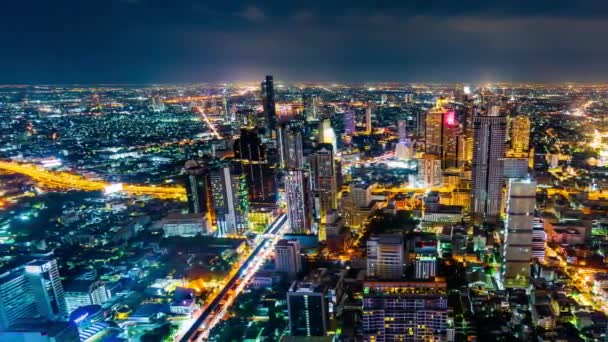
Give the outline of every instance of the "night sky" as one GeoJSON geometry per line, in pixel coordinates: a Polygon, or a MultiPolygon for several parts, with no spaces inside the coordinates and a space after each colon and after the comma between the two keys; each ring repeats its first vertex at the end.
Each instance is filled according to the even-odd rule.
{"type": "Polygon", "coordinates": [[[517,0],[487,1],[448,0],[396,1],[264,1],[142,0],[2,0],[0,7],[0,83],[36,84],[103,83],[207,82],[261,79],[267,72],[284,81],[448,81],[482,82],[495,81],[608,81],[608,1],[517,0]]]}

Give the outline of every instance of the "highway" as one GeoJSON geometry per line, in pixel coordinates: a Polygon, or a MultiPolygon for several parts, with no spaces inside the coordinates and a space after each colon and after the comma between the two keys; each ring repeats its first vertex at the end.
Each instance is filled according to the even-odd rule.
{"type": "MultiPolygon", "coordinates": [[[[34,180],[42,187],[46,187],[52,189],[64,189],[69,190],[74,189],[88,191],[104,191],[111,188],[113,184],[99,180],[90,180],[80,175],[67,172],[54,172],[34,164],[21,163],[5,161],[0,161],[0,170],[26,175],[34,180]]],[[[148,195],[162,199],[173,199],[182,201],[186,201],[186,192],[185,188],[177,186],[165,186],[135,185],[123,184],[115,189],[117,191],[137,195],[148,195]]]]}
{"type": "Polygon", "coordinates": [[[287,219],[287,214],[282,214],[272,223],[261,237],[254,250],[217,295],[213,299],[210,304],[204,307],[199,315],[190,327],[183,335],[179,334],[175,340],[183,342],[192,341],[202,341],[208,337],[209,333],[212,329],[223,317],[233,302],[244,289],[247,284],[264,263],[273,251],[276,244],[281,238],[288,228],[287,219]]]}

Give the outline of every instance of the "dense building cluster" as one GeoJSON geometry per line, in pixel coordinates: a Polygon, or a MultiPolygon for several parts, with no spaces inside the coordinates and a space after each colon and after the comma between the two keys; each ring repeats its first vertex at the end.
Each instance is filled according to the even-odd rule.
{"type": "Polygon", "coordinates": [[[283,84],[268,76],[259,84],[124,87],[5,86],[0,90],[0,340],[57,341],[203,340],[220,341],[604,341],[608,324],[608,202],[606,168],[608,164],[608,88],[602,85],[470,84],[283,84]]]}

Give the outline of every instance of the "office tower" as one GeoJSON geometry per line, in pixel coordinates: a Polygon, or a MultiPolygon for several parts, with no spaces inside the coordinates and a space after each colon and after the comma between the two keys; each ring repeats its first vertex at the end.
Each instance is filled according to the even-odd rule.
{"type": "Polygon", "coordinates": [[[255,127],[258,123],[257,117],[252,109],[248,108],[244,109],[240,109],[236,111],[235,116],[237,127],[242,128],[248,128],[250,129],[255,127]]]}
{"type": "Polygon", "coordinates": [[[337,142],[335,133],[331,125],[330,119],[325,119],[320,121],[318,131],[319,131],[318,140],[319,144],[329,144],[332,146],[334,154],[337,150],[337,142]]]}
{"type": "Polygon", "coordinates": [[[505,224],[504,237],[503,262],[502,277],[503,283],[506,288],[527,288],[529,285],[530,271],[530,265],[532,249],[532,237],[534,222],[534,212],[536,200],[536,182],[528,180],[509,179],[507,186],[507,213],[505,224]]]}
{"type": "Polygon", "coordinates": [[[399,235],[381,235],[370,237],[367,242],[367,277],[388,280],[400,279],[403,275],[404,260],[404,249],[403,238],[399,235]]]}
{"type": "Polygon", "coordinates": [[[436,276],[437,260],[437,255],[431,255],[417,254],[414,261],[415,279],[428,279],[432,278],[436,276]]]}
{"type": "Polygon", "coordinates": [[[5,329],[22,319],[36,318],[40,317],[51,320],[61,320],[67,318],[67,311],[64,294],[56,262],[56,260],[49,254],[23,265],[10,270],[0,275],[0,330],[5,329]]]}
{"type": "Polygon", "coordinates": [[[350,184],[350,195],[352,198],[354,206],[359,207],[368,207],[372,200],[372,184],[365,182],[354,182],[350,184]]]}
{"type": "Polygon", "coordinates": [[[225,123],[229,123],[230,121],[230,114],[228,108],[227,93],[227,89],[224,89],[222,93],[223,97],[222,97],[223,117],[224,124],[225,123]]]}
{"type": "Polygon", "coordinates": [[[301,130],[298,129],[290,125],[282,125],[279,131],[280,135],[281,145],[280,153],[281,157],[281,167],[288,169],[299,169],[304,167],[303,143],[301,130]]]}
{"type": "Polygon", "coordinates": [[[435,107],[427,112],[425,124],[426,125],[425,136],[425,153],[439,156],[441,160],[442,169],[444,169],[458,166],[458,157],[459,145],[458,134],[460,130],[456,117],[456,113],[443,107],[446,102],[439,98],[435,107]]]}
{"type": "Polygon", "coordinates": [[[328,210],[337,209],[337,190],[336,167],[334,157],[333,146],[326,144],[320,144],[312,154],[311,158],[313,181],[313,189],[316,201],[315,206],[317,219],[321,223],[318,234],[321,241],[326,240],[325,224],[328,210]]]}
{"type": "Polygon", "coordinates": [[[356,124],[355,111],[352,109],[348,109],[344,114],[344,133],[348,135],[354,135],[356,132],[356,124]]]}
{"type": "MultiPolygon", "coordinates": [[[[473,185],[472,198],[472,211],[477,217],[488,218],[496,218],[500,213],[502,193],[503,162],[502,161],[505,151],[506,117],[497,115],[499,116],[477,116],[474,120],[474,145],[472,171],[472,181],[473,185]]],[[[498,108],[492,110],[493,114],[497,114],[498,108]]]]}
{"type": "Polygon", "coordinates": [[[302,269],[302,265],[300,251],[300,245],[298,240],[280,240],[275,247],[275,267],[276,271],[287,273],[292,280],[302,269]]]}
{"type": "Polygon", "coordinates": [[[205,169],[201,164],[194,160],[190,160],[186,162],[184,167],[187,179],[186,185],[188,205],[189,207],[189,213],[204,214],[208,213],[208,194],[207,177],[205,169]]]}
{"type": "Polygon", "coordinates": [[[56,259],[49,255],[49,257],[41,258],[30,262],[25,265],[25,273],[37,307],[38,312],[45,317],[55,319],[65,319],[68,315],[63,288],[57,265],[56,259]]]}
{"type": "Polygon", "coordinates": [[[105,283],[101,281],[85,280],[75,280],[65,286],[65,297],[67,309],[67,312],[71,313],[78,308],[89,305],[102,305],[109,299],[107,293],[105,283]]]}
{"type": "Polygon", "coordinates": [[[387,102],[388,98],[387,94],[381,94],[381,99],[380,103],[383,105],[387,102]]]}
{"type": "Polygon", "coordinates": [[[368,135],[369,134],[372,132],[372,105],[371,103],[366,107],[365,116],[365,131],[368,135]]]}
{"type": "Polygon", "coordinates": [[[511,120],[510,131],[511,148],[513,152],[518,153],[527,152],[529,149],[531,124],[530,119],[526,116],[521,115],[515,117],[511,120]]]}
{"type": "Polygon", "coordinates": [[[245,176],[233,165],[225,165],[210,171],[210,177],[211,191],[215,212],[217,231],[218,236],[241,234],[247,232],[249,227],[249,205],[247,183],[245,176]]]}
{"type": "Polygon", "coordinates": [[[320,99],[317,95],[304,94],[303,97],[304,106],[305,108],[306,120],[316,120],[318,119],[319,111],[320,99]]]}
{"type": "Polygon", "coordinates": [[[441,162],[440,158],[436,155],[430,154],[424,154],[423,158],[418,159],[418,181],[422,187],[429,188],[437,187],[441,186],[442,182],[441,162]]]}
{"type": "Polygon", "coordinates": [[[235,160],[241,163],[242,169],[246,176],[249,189],[249,196],[250,202],[267,203],[275,203],[276,199],[275,178],[274,172],[270,167],[267,158],[266,149],[258,135],[254,130],[246,129],[240,129],[240,137],[235,140],[233,147],[235,160]]]}
{"type": "Polygon", "coordinates": [[[448,307],[447,285],[442,282],[375,282],[369,281],[364,283],[361,335],[361,341],[410,341],[414,342],[431,341],[448,341],[453,340],[454,331],[453,318],[448,307]]]}
{"type": "Polygon", "coordinates": [[[309,171],[301,169],[290,169],[287,173],[285,180],[285,193],[287,204],[287,212],[291,231],[297,233],[310,233],[313,217],[313,205],[311,181],[309,171]]]}
{"type": "Polygon", "coordinates": [[[327,297],[327,287],[318,282],[300,282],[294,281],[288,291],[287,296],[290,335],[295,336],[326,336],[329,322],[329,305],[327,297]]]}
{"type": "Polygon", "coordinates": [[[265,115],[266,121],[266,135],[268,139],[274,139],[275,135],[277,118],[276,117],[276,113],[274,92],[273,77],[268,74],[265,79],[261,84],[262,97],[263,105],[263,110],[265,115]]]}

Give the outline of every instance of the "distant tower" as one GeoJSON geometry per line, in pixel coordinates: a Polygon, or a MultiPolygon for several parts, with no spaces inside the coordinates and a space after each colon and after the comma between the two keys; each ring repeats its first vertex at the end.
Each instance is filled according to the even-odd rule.
{"type": "Polygon", "coordinates": [[[338,208],[337,207],[337,187],[336,166],[334,158],[333,146],[329,144],[320,144],[313,154],[312,159],[313,188],[315,195],[316,202],[315,206],[320,225],[318,234],[321,241],[326,240],[325,227],[328,211],[338,208]]]}
{"type": "Polygon", "coordinates": [[[249,226],[249,205],[246,176],[241,174],[234,165],[225,165],[210,171],[210,177],[211,191],[214,205],[217,224],[217,233],[219,236],[240,234],[247,233],[249,226]]]}
{"type": "Polygon", "coordinates": [[[370,134],[372,131],[372,105],[373,104],[369,103],[366,109],[365,116],[365,123],[366,133],[370,134]]]}
{"type": "Polygon", "coordinates": [[[457,134],[459,130],[458,122],[454,111],[443,107],[447,103],[443,98],[439,98],[435,107],[427,112],[425,124],[425,152],[431,154],[439,156],[441,160],[442,169],[456,167],[458,160],[458,138],[457,134]]]}
{"type": "Polygon", "coordinates": [[[227,90],[226,87],[223,91],[223,96],[222,103],[223,107],[224,115],[223,119],[225,123],[227,123],[231,121],[230,118],[230,116],[228,108],[227,94],[227,90]]]}
{"type": "Polygon", "coordinates": [[[280,147],[281,167],[289,169],[296,169],[304,167],[303,142],[301,130],[295,128],[289,125],[282,125],[279,131],[281,143],[280,147]]]}
{"type": "Polygon", "coordinates": [[[276,129],[276,124],[277,120],[276,115],[275,101],[273,80],[273,76],[268,75],[265,79],[261,84],[261,87],[264,113],[266,117],[267,131],[267,137],[270,139],[274,138],[274,136],[276,129]]]}
{"type": "Polygon", "coordinates": [[[398,131],[399,141],[400,143],[405,142],[410,142],[408,141],[407,132],[407,124],[405,120],[399,120],[398,123],[398,131]]]}
{"type": "Polygon", "coordinates": [[[330,119],[325,119],[319,122],[319,131],[318,142],[321,144],[328,144],[332,145],[334,153],[337,151],[337,142],[335,133],[331,125],[330,119]]]}
{"type": "Polygon", "coordinates": [[[521,115],[513,118],[511,121],[510,133],[511,145],[513,152],[520,153],[529,151],[530,137],[530,132],[531,126],[530,119],[526,116],[521,116],[521,115]]]}
{"type": "Polygon", "coordinates": [[[503,258],[504,262],[502,274],[503,279],[503,283],[506,288],[528,288],[530,279],[530,262],[532,257],[533,241],[534,212],[536,200],[536,182],[528,180],[522,180],[512,179],[508,181],[507,190],[507,213],[505,225],[505,244],[503,252],[503,258]]]}
{"type": "Polygon", "coordinates": [[[285,193],[287,204],[287,210],[290,228],[292,232],[299,233],[310,233],[313,216],[311,180],[309,171],[301,169],[290,169],[285,179],[285,193]]]}
{"type": "Polygon", "coordinates": [[[473,188],[472,193],[472,210],[475,215],[479,217],[497,218],[500,213],[502,193],[501,188],[501,182],[503,175],[503,160],[505,149],[506,118],[499,115],[499,108],[494,107],[491,111],[492,116],[478,116],[474,118],[474,149],[473,154],[472,177],[473,188]]]}

